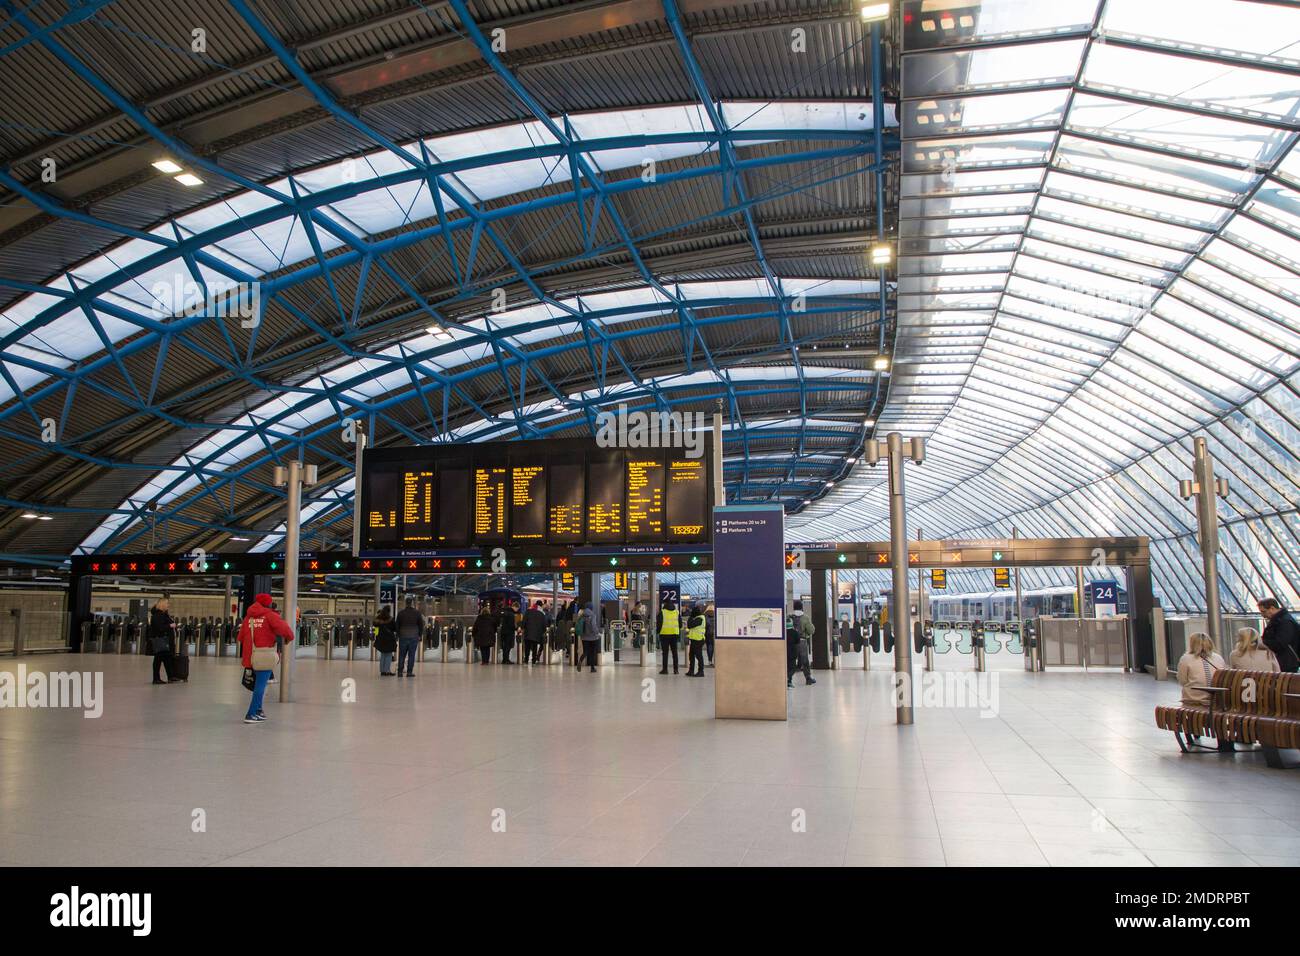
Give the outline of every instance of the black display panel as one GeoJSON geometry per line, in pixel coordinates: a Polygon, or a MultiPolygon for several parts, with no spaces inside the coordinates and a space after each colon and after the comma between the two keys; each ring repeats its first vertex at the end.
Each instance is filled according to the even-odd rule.
{"type": "Polygon", "coordinates": [[[366,499],[363,503],[366,524],[363,529],[363,537],[368,537],[375,548],[392,547],[400,544],[399,501],[399,488],[400,474],[385,470],[366,475],[366,499]]]}
{"type": "Polygon", "coordinates": [[[624,543],[624,515],[625,483],[624,476],[625,460],[622,452],[606,456],[589,456],[587,465],[586,508],[587,541],[594,543],[624,543]]]}
{"type": "Polygon", "coordinates": [[[691,458],[670,452],[667,458],[666,493],[666,537],[669,542],[695,542],[707,536],[710,519],[709,486],[710,478],[705,458],[691,458]]]}
{"type": "Polygon", "coordinates": [[[510,481],[511,493],[509,513],[509,536],[512,543],[541,542],[545,540],[547,519],[547,474],[543,456],[539,454],[527,456],[512,456],[510,463],[510,481]]]}
{"type": "Polygon", "coordinates": [[[663,453],[656,451],[628,451],[626,459],[625,495],[626,507],[625,520],[627,541],[632,544],[664,541],[665,493],[665,473],[663,453]]]}
{"type": "Polygon", "coordinates": [[[361,495],[363,552],[420,552],[452,547],[634,545],[708,545],[711,529],[711,447],[699,458],[690,458],[683,449],[633,449],[602,447],[589,438],[539,441],[493,442],[372,449],[364,451],[361,495]]]}
{"type": "Polygon", "coordinates": [[[585,507],[585,460],[579,454],[575,460],[561,460],[553,462],[548,469],[547,538],[550,544],[581,544],[585,539],[584,511],[585,507]]]}
{"type": "Polygon", "coordinates": [[[439,463],[437,470],[438,484],[436,534],[437,544],[445,546],[467,545],[470,539],[470,520],[469,503],[470,471],[468,463],[450,463],[439,463]]]}

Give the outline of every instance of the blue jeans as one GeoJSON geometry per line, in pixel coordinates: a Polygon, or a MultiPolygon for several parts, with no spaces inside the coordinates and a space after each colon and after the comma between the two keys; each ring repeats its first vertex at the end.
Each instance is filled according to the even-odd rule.
{"type": "Polygon", "coordinates": [[[255,671],[255,682],[248,711],[246,716],[251,717],[262,711],[265,691],[272,671],[255,671]]]}
{"type": "Polygon", "coordinates": [[[399,650],[398,673],[402,672],[404,664],[408,676],[413,674],[413,669],[417,654],[417,649],[420,643],[420,637],[412,638],[399,638],[399,650]]]}
{"type": "Polygon", "coordinates": [[[380,660],[380,670],[381,674],[390,672],[394,654],[390,652],[380,652],[379,658],[380,660]]]}

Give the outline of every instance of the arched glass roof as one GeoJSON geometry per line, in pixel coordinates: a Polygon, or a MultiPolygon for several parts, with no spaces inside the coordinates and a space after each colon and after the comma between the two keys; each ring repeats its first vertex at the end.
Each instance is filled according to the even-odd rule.
{"type": "MultiPolygon", "coordinates": [[[[1300,11],[1291,5],[1213,0],[1077,0],[1048,4],[986,0],[974,3],[905,3],[898,329],[890,393],[876,430],[928,438],[928,461],[907,473],[911,527],[930,537],[972,537],[1149,534],[1156,590],[1169,608],[1204,607],[1194,511],[1178,495],[1178,481],[1190,476],[1193,438],[1204,436],[1232,492],[1221,504],[1220,588],[1226,609],[1244,610],[1269,593],[1294,606],[1300,599],[1300,203],[1300,11]]],[[[801,539],[889,537],[883,476],[860,465],[837,489],[794,520],[801,539]]],[[[1065,572],[1038,583],[1068,583],[1065,572]]]]}

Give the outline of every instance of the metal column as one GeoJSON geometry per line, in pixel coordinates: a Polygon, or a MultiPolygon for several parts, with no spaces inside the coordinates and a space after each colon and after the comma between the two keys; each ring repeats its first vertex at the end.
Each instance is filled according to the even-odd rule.
{"type": "MultiPolygon", "coordinates": [[[[288,463],[287,484],[287,512],[285,542],[285,570],[284,577],[285,621],[297,633],[298,578],[301,510],[302,463],[294,459],[288,463]]],[[[279,699],[281,703],[292,702],[292,683],[297,640],[286,642],[281,659],[281,672],[279,680],[279,699]]]]}
{"type": "Polygon", "coordinates": [[[1216,648],[1222,648],[1221,636],[1222,625],[1217,564],[1217,554],[1219,547],[1218,521],[1216,495],[1219,491],[1214,474],[1214,464],[1204,437],[1197,437],[1194,441],[1195,456],[1194,471],[1199,538],[1205,581],[1205,597],[1208,633],[1216,648]]]}
{"type": "Polygon", "coordinates": [[[825,670],[830,668],[830,647],[828,639],[828,612],[827,589],[828,585],[826,569],[817,568],[809,570],[812,608],[804,608],[806,614],[811,614],[814,625],[814,632],[811,650],[811,666],[815,669],[825,670]]]}
{"type": "MultiPolygon", "coordinates": [[[[920,630],[924,642],[924,626],[926,618],[925,605],[924,572],[918,568],[917,574],[918,588],[917,621],[913,630],[920,630]]],[[[932,653],[926,653],[924,669],[928,671],[933,669],[933,658],[932,653]]],[[[917,533],[918,543],[922,538],[922,533],[919,527],[917,533]]],[[[913,635],[907,634],[904,639],[914,640],[913,635]]],[[[894,641],[898,641],[897,634],[894,641]]],[[[929,651],[928,644],[925,649],[929,651]]]]}
{"type": "Polygon", "coordinates": [[[352,528],[352,551],[353,557],[359,555],[360,550],[362,526],[361,515],[362,479],[362,468],[363,452],[366,446],[366,436],[362,421],[357,420],[353,422],[355,428],[354,467],[354,502],[352,528]]]}
{"type": "Polygon", "coordinates": [[[905,684],[908,690],[897,698],[896,719],[898,724],[909,725],[913,723],[910,627],[911,621],[908,587],[908,560],[904,476],[904,456],[901,433],[891,432],[887,437],[889,478],[892,579],[894,612],[891,616],[895,634],[894,648],[896,685],[905,684]]]}

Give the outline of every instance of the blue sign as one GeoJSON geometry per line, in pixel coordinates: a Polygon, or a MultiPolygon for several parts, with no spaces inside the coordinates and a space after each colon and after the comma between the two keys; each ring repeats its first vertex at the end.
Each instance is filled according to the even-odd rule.
{"type": "Polygon", "coordinates": [[[1117,581],[1095,581],[1088,584],[1094,606],[1100,604],[1117,604],[1117,581]]]}
{"type": "Polygon", "coordinates": [[[676,606],[680,606],[680,584],[675,583],[669,584],[662,583],[658,585],[658,595],[661,608],[666,602],[670,601],[676,606]]]}
{"type": "Polygon", "coordinates": [[[381,585],[380,592],[380,605],[391,605],[395,604],[396,596],[396,589],[394,585],[385,586],[381,585]]]}
{"type": "Polygon", "coordinates": [[[714,565],[716,632],[718,638],[770,638],[784,640],[784,508],[779,505],[738,505],[714,508],[714,565]]]}

